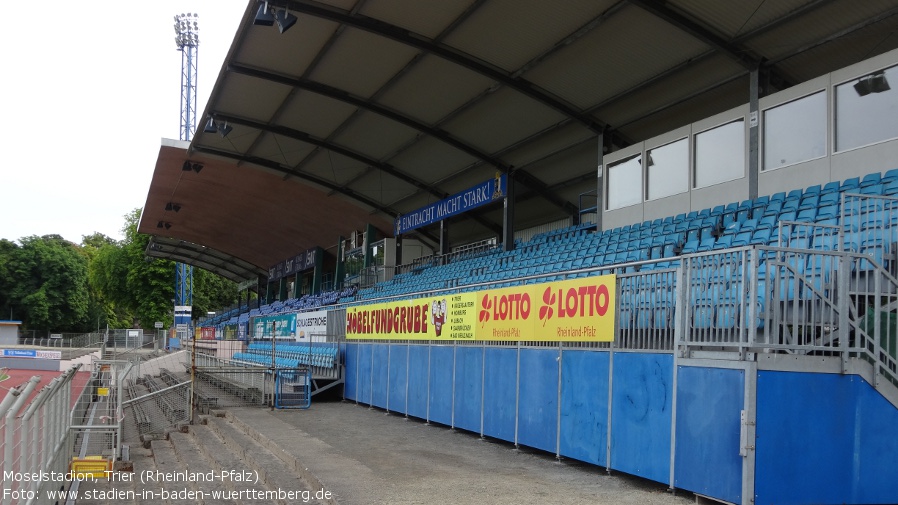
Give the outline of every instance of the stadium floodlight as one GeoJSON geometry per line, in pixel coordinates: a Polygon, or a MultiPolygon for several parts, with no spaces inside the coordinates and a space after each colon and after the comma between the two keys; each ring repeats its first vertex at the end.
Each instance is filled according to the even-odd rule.
{"type": "Polygon", "coordinates": [[[203,165],[199,163],[193,163],[187,159],[182,166],[182,171],[188,171],[192,170],[198,173],[203,169],[203,165]]]}
{"type": "Polygon", "coordinates": [[[298,18],[285,9],[275,12],[275,19],[280,33],[283,34],[297,22],[298,18]]]}
{"type": "Polygon", "coordinates": [[[883,71],[881,71],[860,78],[857,83],[854,84],[854,88],[859,96],[865,96],[871,93],[879,93],[891,90],[883,71]]]}
{"type": "Polygon", "coordinates": [[[255,25],[272,26],[275,22],[275,18],[271,11],[269,11],[267,2],[265,2],[261,5],[260,5],[254,20],[253,23],[255,25]]]}
{"type": "Polygon", "coordinates": [[[218,129],[212,117],[210,116],[203,130],[205,134],[206,133],[217,133],[218,129]]]}
{"type": "Polygon", "coordinates": [[[222,123],[224,124],[219,124],[218,127],[218,131],[222,138],[223,138],[227,137],[229,133],[233,130],[233,127],[227,124],[227,122],[222,123]]]}

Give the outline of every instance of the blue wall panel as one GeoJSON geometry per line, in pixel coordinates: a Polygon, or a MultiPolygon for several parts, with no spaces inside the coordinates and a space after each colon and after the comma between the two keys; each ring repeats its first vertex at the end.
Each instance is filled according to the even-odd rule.
{"type": "Polygon", "coordinates": [[[363,344],[358,344],[358,385],[357,389],[358,393],[357,401],[361,403],[370,404],[372,391],[371,386],[371,363],[373,345],[368,342],[363,344]]]}
{"type": "Polygon", "coordinates": [[[518,443],[555,453],[557,440],[558,396],[558,351],[543,349],[522,349],[520,360],[521,371],[520,378],[520,391],[518,431],[518,443]]]}
{"type": "Polygon", "coordinates": [[[429,413],[429,420],[451,426],[452,416],[453,368],[453,356],[454,346],[432,346],[431,351],[429,413]]]}
{"type": "Polygon", "coordinates": [[[455,407],[454,425],[459,428],[475,432],[479,434],[481,429],[481,407],[482,397],[483,347],[459,346],[456,349],[455,392],[455,407]]]}
{"type": "Polygon", "coordinates": [[[408,345],[400,344],[394,344],[389,347],[389,379],[388,402],[388,410],[394,412],[406,414],[407,373],[408,357],[408,345]]]}
{"type": "Polygon", "coordinates": [[[428,366],[429,346],[417,345],[413,345],[409,347],[409,358],[408,397],[408,415],[417,417],[422,419],[426,419],[427,412],[428,392],[428,366]]]}
{"type": "Polygon", "coordinates": [[[894,435],[898,420],[898,410],[861,378],[853,375],[820,374],[763,371],[758,374],[756,477],[755,486],[757,504],[840,503],[898,503],[898,438],[894,435]]]}
{"type": "Polygon", "coordinates": [[[564,351],[562,359],[562,377],[560,454],[564,456],[599,465],[606,466],[609,360],[609,353],[604,351],[564,351]]]}
{"type": "Polygon", "coordinates": [[[372,381],[372,399],[371,404],[378,407],[385,408],[387,404],[388,356],[388,344],[373,344],[372,381]]]}
{"type": "Polygon", "coordinates": [[[507,441],[514,441],[515,430],[517,359],[517,349],[511,348],[488,347],[485,352],[484,363],[484,435],[507,441]]]}
{"type": "Polygon", "coordinates": [[[348,343],[344,345],[345,349],[343,356],[343,362],[345,366],[344,398],[348,400],[358,400],[358,374],[357,376],[358,351],[359,345],[356,343],[348,343]]]}
{"type": "Polygon", "coordinates": [[[680,366],[678,371],[677,396],[676,451],[675,457],[674,482],[676,487],[732,503],[741,503],[743,458],[739,454],[741,415],[744,402],[744,371],[731,369],[688,367],[680,366]]]}
{"type": "Polygon", "coordinates": [[[613,358],[611,468],[660,482],[669,483],[671,427],[673,356],[669,354],[615,353],[613,358]]]}

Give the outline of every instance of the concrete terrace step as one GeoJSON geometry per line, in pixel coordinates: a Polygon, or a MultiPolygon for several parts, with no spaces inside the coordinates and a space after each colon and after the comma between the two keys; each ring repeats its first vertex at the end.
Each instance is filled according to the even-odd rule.
{"type": "MultiPolygon", "coordinates": [[[[197,441],[194,437],[186,433],[172,432],[169,434],[171,444],[179,459],[184,465],[190,475],[212,477],[207,480],[197,480],[192,483],[194,490],[201,492],[204,498],[201,502],[211,505],[237,505],[233,499],[214,499],[212,490],[220,490],[224,483],[220,470],[216,466],[198,446],[197,441]]],[[[203,427],[190,427],[193,429],[203,427]]]]}
{"type": "MultiPolygon", "coordinates": [[[[169,440],[152,440],[151,447],[156,471],[163,473],[183,472],[187,472],[188,468],[181,462],[174,450],[173,446],[169,440]]],[[[184,482],[145,482],[143,486],[143,490],[159,490],[161,497],[161,491],[163,490],[169,493],[191,488],[190,483],[184,482]]],[[[194,500],[182,499],[173,499],[169,498],[168,501],[171,505],[192,504],[198,503],[194,500]]]]}
{"type": "MultiPolygon", "coordinates": [[[[215,430],[205,424],[208,420],[205,415],[201,417],[203,424],[192,426],[190,432],[200,451],[206,456],[213,468],[220,472],[233,472],[241,474],[247,471],[252,471],[224,441],[215,430]]],[[[263,492],[268,489],[263,482],[248,481],[244,482],[237,482],[233,479],[222,480],[224,487],[231,491],[263,492]]]]}
{"type": "MultiPolygon", "coordinates": [[[[145,489],[156,490],[141,483],[141,475],[149,471],[154,471],[158,470],[151,448],[145,448],[139,445],[131,445],[130,450],[130,456],[132,461],[134,474],[133,479],[135,489],[139,491],[145,489]]],[[[136,496],[136,503],[143,505],[166,505],[168,502],[154,496],[136,496]]]]}
{"type": "MultiPolygon", "coordinates": [[[[361,473],[367,473],[371,471],[348,458],[318,459],[316,455],[333,453],[333,449],[323,442],[313,437],[309,437],[298,428],[279,419],[278,414],[288,415],[289,410],[271,412],[265,409],[250,408],[230,409],[226,415],[236,428],[266,447],[301,476],[314,489],[327,489],[333,494],[333,490],[328,488],[317,475],[295,457],[300,454],[308,464],[310,458],[315,459],[316,469],[320,474],[338,479],[351,479],[361,473]]],[[[336,498],[331,503],[336,503],[340,500],[336,498]]]]}
{"type": "MultiPolygon", "coordinates": [[[[322,486],[311,485],[307,479],[296,471],[297,463],[288,464],[272,450],[248,435],[246,431],[237,428],[230,418],[216,417],[208,417],[208,425],[224,442],[227,447],[254,472],[258,472],[259,479],[272,491],[285,492],[308,492],[308,498],[304,497],[300,501],[304,503],[327,504],[336,503],[332,500],[316,500],[316,495],[320,496],[323,491],[322,486]]],[[[296,499],[287,501],[274,500],[278,503],[297,503],[296,499]]]]}

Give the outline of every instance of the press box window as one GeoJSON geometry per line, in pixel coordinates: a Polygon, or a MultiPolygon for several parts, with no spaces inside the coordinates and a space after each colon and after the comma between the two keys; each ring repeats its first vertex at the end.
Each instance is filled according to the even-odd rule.
{"type": "Polygon", "coordinates": [[[640,203],[642,199],[642,176],[641,155],[637,155],[608,165],[608,180],[607,209],[612,210],[640,203]]]}
{"type": "Polygon", "coordinates": [[[700,133],[695,136],[695,187],[700,188],[745,177],[745,137],[744,120],[740,119],[700,133]]]}

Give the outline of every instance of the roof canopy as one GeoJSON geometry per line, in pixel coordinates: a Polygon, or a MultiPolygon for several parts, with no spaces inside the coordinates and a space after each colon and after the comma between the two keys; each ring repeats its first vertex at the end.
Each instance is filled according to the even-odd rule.
{"type": "MultiPolygon", "coordinates": [[[[282,34],[276,27],[252,24],[260,4],[250,1],[202,118],[234,129],[226,136],[199,130],[189,146],[167,145],[161,149],[139,231],[189,241],[265,268],[308,247],[333,245],[337,236],[371,223],[389,236],[393,218],[492,178],[497,171],[510,174],[516,183],[516,229],[577,214],[580,194],[595,189],[599,148],[615,149],[748,102],[750,72],[758,69],[763,95],[898,47],[898,8],[891,0],[797,0],[734,2],[691,0],[568,0],[564,2],[483,0],[396,1],[322,1],[269,1],[269,7],[298,17],[298,22],[282,34]],[[185,160],[205,164],[201,173],[182,170],[185,160]],[[168,202],[180,203],[181,212],[164,211],[168,202]],[[157,228],[158,221],[171,222],[170,228],[157,228]]],[[[499,234],[502,227],[501,207],[493,205],[456,217],[449,225],[450,241],[460,243],[499,234]]],[[[433,240],[436,233],[423,229],[422,239],[433,240]]]]}

